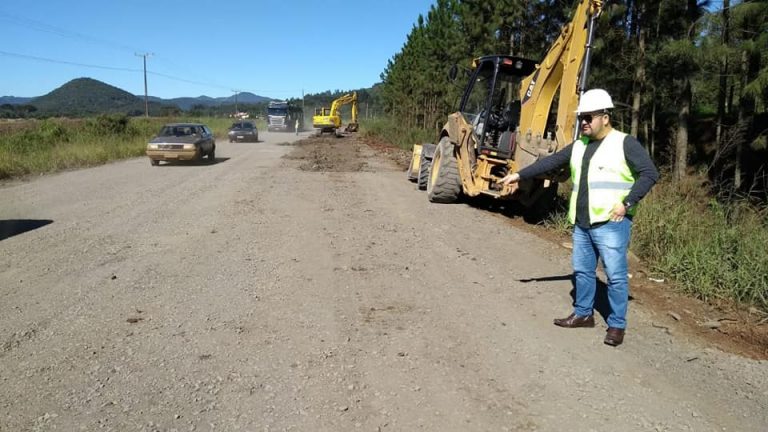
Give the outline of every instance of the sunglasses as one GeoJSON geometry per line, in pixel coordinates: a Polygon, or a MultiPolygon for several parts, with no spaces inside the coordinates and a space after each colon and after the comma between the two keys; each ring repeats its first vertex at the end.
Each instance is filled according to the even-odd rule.
{"type": "Polygon", "coordinates": [[[598,114],[582,114],[577,116],[579,123],[586,121],[587,123],[591,123],[592,122],[594,117],[597,116],[602,116],[607,114],[605,113],[600,113],[598,114]]]}

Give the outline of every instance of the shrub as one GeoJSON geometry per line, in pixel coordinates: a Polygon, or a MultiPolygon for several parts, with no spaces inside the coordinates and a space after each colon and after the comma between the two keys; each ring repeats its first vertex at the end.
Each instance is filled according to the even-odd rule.
{"type": "Polygon", "coordinates": [[[90,133],[97,136],[118,135],[125,134],[128,129],[129,119],[126,115],[120,114],[101,114],[94,118],[87,119],[86,127],[90,133]]]}

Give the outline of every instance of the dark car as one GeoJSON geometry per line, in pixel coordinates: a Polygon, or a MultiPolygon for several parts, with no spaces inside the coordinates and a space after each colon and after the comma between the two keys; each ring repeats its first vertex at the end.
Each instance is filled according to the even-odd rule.
{"type": "Polygon", "coordinates": [[[205,155],[210,163],[215,161],[215,137],[208,126],[198,123],[174,123],[163,126],[159,133],[148,143],[146,153],[154,167],[158,165],[160,161],[187,161],[191,160],[198,161],[205,155]]]}
{"type": "Polygon", "coordinates": [[[258,132],[257,128],[254,123],[250,122],[237,122],[233,123],[228,133],[229,142],[236,142],[234,141],[242,142],[247,141],[258,142],[258,132]]]}

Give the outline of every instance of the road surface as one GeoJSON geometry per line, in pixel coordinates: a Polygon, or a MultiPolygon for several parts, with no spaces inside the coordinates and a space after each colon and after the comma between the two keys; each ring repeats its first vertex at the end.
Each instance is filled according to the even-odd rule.
{"type": "Polygon", "coordinates": [[[768,362],[727,354],[654,325],[643,305],[631,304],[626,344],[614,349],[603,344],[604,320],[595,329],[560,329],[551,320],[570,313],[571,293],[569,251],[510,225],[507,217],[467,205],[431,205],[390,159],[352,137],[342,139],[262,132],[262,143],[218,143],[216,164],[151,166],[145,157],[0,185],[0,326],[0,431],[98,430],[129,431],[711,431],[768,431],[768,362]]]}

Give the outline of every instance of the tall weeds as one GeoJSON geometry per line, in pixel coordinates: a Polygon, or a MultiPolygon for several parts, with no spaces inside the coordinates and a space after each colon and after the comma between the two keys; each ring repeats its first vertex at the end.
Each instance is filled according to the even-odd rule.
{"type": "Polygon", "coordinates": [[[387,118],[378,118],[376,119],[367,119],[360,123],[361,133],[365,136],[373,137],[384,140],[406,150],[410,150],[415,143],[435,142],[437,131],[428,131],[421,129],[407,128],[391,119],[387,118]]]}
{"type": "Polygon", "coordinates": [[[708,190],[699,183],[691,180],[682,184],[662,181],[643,202],[640,208],[633,233],[632,248],[635,253],[649,263],[653,270],[674,279],[681,288],[695,296],[706,300],[727,299],[756,306],[768,312],[768,212],[767,208],[760,209],[744,201],[722,203],[708,195],[708,190]]]}

